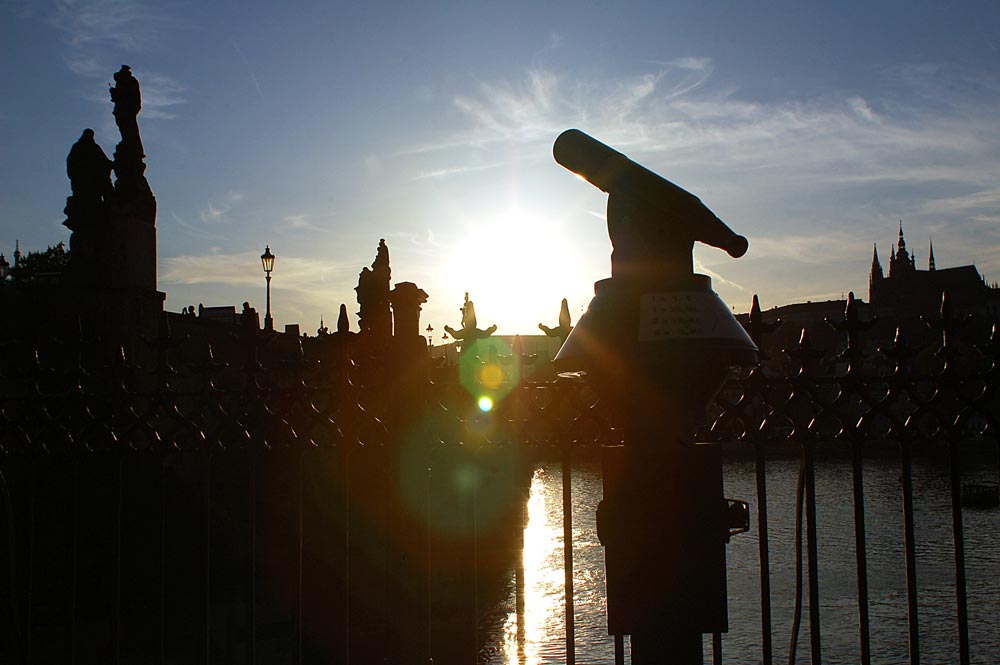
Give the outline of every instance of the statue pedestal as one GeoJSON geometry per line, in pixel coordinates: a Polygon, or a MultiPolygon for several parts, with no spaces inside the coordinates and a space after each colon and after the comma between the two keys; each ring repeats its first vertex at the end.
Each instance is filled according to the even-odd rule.
{"type": "Polygon", "coordinates": [[[75,281],[82,285],[112,289],[133,289],[143,291],[156,291],[156,229],[149,222],[129,216],[107,215],[104,219],[82,226],[75,226],[70,241],[72,268],[75,281]]]}

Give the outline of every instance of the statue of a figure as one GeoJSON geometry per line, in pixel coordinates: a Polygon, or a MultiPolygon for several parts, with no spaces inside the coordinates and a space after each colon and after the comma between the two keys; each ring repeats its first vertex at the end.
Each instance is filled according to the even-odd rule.
{"type": "Polygon", "coordinates": [[[381,278],[385,280],[387,285],[391,277],[391,273],[388,249],[384,239],[380,239],[377,249],[377,253],[372,265],[373,271],[381,278]]]}
{"type": "Polygon", "coordinates": [[[456,340],[464,340],[473,341],[488,337],[496,331],[497,327],[495,324],[486,329],[477,329],[477,319],[473,302],[469,298],[468,291],[465,294],[465,301],[460,310],[462,314],[461,325],[461,329],[457,330],[445,325],[444,330],[456,340]]]}
{"type": "Polygon", "coordinates": [[[67,157],[67,174],[71,182],[72,196],[67,205],[67,214],[74,217],[73,212],[92,211],[103,202],[112,188],[111,178],[112,162],[96,142],[94,130],[88,128],[84,130],[80,138],[72,147],[67,157]]]}
{"type": "Polygon", "coordinates": [[[114,106],[113,114],[117,125],[121,133],[123,142],[134,142],[140,155],[144,156],[138,129],[137,116],[141,108],[141,95],[138,81],[132,74],[129,66],[123,64],[121,69],[113,75],[116,84],[109,89],[114,106]]]}
{"type": "Polygon", "coordinates": [[[116,179],[114,191],[114,204],[133,218],[155,224],[156,202],[148,183],[143,175],[146,167],[143,160],[145,156],[138,125],[137,116],[141,108],[141,96],[139,84],[128,65],[122,65],[121,69],[113,75],[116,84],[109,89],[114,106],[113,114],[121,135],[121,140],[116,147],[113,158],[116,179]]]}
{"type": "Polygon", "coordinates": [[[366,266],[359,272],[358,284],[355,288],[359,310],[357,314],[359,318],[361,331],[364,332],[369,328],[369,308],[374,299],[377,298],[377,284],[374,283],[372,270],[366,266]]]}
{"type": "Polygon", "coordinates": [[[568,306],[568,301],[564,298],[561,302],[561,306],[558,321],[558,327],[551,328],[541,323],[538,324],[539,329],[543,331],[547,337],[559,338],[560,343],[564,343],[572,330],[571,319],[568,306]]]}
{"type": "Polygon", "coordinates": [[[370,268],[366,267],[360,273],[356,289],[359,306],[360,329],[362,333],[371,333],[380,338],[388,339],[392,333],[392,321],[389,296],[391,274],[388,249],[384,239],[381,239],[378,246],[376,256],[370,268]]]}
{"type": "Polygon", "coordinates": [[[259,316],[255,308],[250,307],[249,302],[245,301],[242,306],[242,310],[238,318],[240,329],[248,333],[252,332],[255,333],[259,328],[259,316]]]}
{"type": "Polygon", "coordinates": [[[477,317],[475,312],[474,303],[469,298],[468,292],[466,292],[463,306],[459,309],[462,315],[461,320],[462,330],[474,328],[477,326],[477,317]]]}
{"type": "Polygon", "coordinates": [[[342,303],[340,306],[336,333],[343,335],[350,334],[350,328],[346,305],[342,303]]]}

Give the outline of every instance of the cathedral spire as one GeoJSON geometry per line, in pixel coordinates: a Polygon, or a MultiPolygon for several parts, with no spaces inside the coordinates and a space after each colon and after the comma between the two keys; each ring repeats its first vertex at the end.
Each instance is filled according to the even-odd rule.
{"type": "Polygon", "coordinates": [[[875,292],[880,284],[884,277],[884,273],[877,254],[877,244],[873,244],[873,255],[869,283],[869,303],[874,301],[875,292]]]}
{"type": "Polygon", "coordinates": [[[933,241],[931,237],[929,248],[928,269],[930,271],[935,271],[936,269],[934,254],[933,249],[933,241]]]}
{"type": "Polygon", "coordinates": [[[871,273],[873,277],[876,273],[880,278],[883,277],[883,273],[882,269],[877,252],[877,243],[873,243],[873,253],[871,273]]]}
{"type": "Polygon", "coordinates": [[[895,257],[890,263],[890,277],[896,276],[915,271],[914,261],[907,250],[905,238],[901,220],[900,220],[897,246],[895,252],[895,257]]]}

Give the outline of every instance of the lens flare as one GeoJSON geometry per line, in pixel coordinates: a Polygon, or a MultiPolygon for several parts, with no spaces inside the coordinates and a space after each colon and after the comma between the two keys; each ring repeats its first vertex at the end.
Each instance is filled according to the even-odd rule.
{"type": "Polygon", "coordinates": [[[459,362],[459,374],[462,385],[469,394],[476,398],[479,408],[485,413],[500,403],[508,393],[516,387],[520,381],[520,369],[519,362],[511,348],[500,338],[486,338],[467,343],[462,351],[459,362]],[[490,409],[483,408],[483,397],[489,398],[490,409]]]}
{"type": "Polygon", "coordinates": [[[494,405],[493,400],[487,396],[484,396],[478,399],[478,406],[481,411],[485,413],[491,411],[494,405]]]}
{"type": "Polygon", "coordinates": [[[479,375],[479,380],[482,385],[487,388],[493,390],[499,389],[506,379],[504,370],[499,364],[490,362],[484,364],[480,370],[479,375]]]}
{"type": "Polygon", "coordinates": [[[511,510],[519,510],[519,498],[524,482],[525,463],[516,447],[479,445],[444,446],[427,438],[424,426],[419,426],[407,435],[397,455],[395,467],[398,471],[398,492],[408,515],[414,519],[426,523],[431,532],[450,538],[472,538],[476,533],[485,538],[495,538],[502,525],[510,525],[511,510]]]}

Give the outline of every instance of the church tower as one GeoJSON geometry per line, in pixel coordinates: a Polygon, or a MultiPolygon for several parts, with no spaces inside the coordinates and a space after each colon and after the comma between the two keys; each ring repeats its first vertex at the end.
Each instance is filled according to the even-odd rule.
{"type": "Polygon", "coordinates": [[[875,292],[884,278],[883,270],[878,257],[877,250],[877,244],[873,244],[873,255],[869,283],[869,302],[872,302],[875,297],[875,292]]]}
{"type": "Polygon", "coordinates": [[[874,248],[869,279],[869,301],[872,307],[891,316],[911,318],[939,310],[943,291],[947,289],[951,295],[953,304],[967,313],[986,313],[991,316],[1000,309],[1000,295],[993,291],[974,265],[954,267],[937,270],[933,239],[929,240],[926,268],[917,269],[915,254],[907,249],[903,226],[900,221],[897,242],[890,245],[889,273],[883,275],[877,252],[874,248]]]}
{"type": "Polygon", "coordinates": [[[907,250],[902,224],[900,220],[897,245],[893,254],[890,259],[889,274],[890,278],[901,276],[915,271],[915,260],[907,250]]]}

